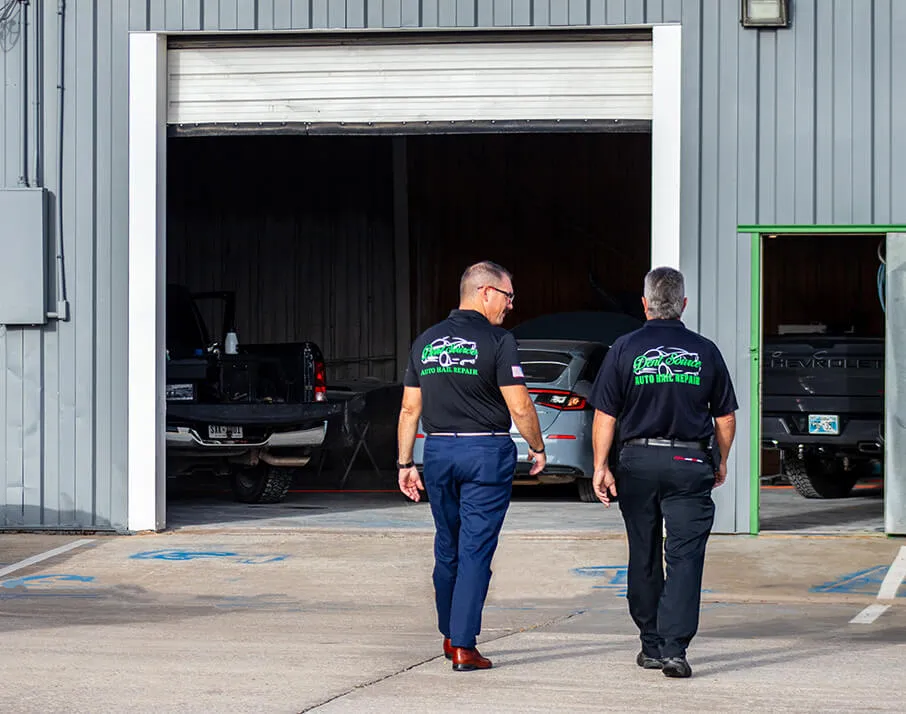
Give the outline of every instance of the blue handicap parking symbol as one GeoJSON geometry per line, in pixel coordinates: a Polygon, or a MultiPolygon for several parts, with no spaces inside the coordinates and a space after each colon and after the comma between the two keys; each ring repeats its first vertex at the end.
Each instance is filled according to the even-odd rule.
{"type": "MultiPolygon", "coordinates": [[[[888,566],[880,565],[844,575],[832,581],[810,588],[810,592],[821,593],[833,593],[862,594],[874,596],[878,594],[881,585],[888,570],[888,566]]],[[[906,590],[897,596],[906,598],[906,590]]]]}
{"type": "Polygon", "coordinates": [[[623,565],[607,565],[603,566],[590,566],[571,569],[572,574],[582,577],[599,578],[605,580],[606,582],[592,586],[593,589],[599,589],[611,591],[616,595],[624,598],[626,594],[627,574],[627,566],[623,565]]]}

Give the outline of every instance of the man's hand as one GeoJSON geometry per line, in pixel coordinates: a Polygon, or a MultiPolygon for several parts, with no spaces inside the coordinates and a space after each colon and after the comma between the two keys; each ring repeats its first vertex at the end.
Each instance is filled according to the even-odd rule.
{"type": "Polygon", "coordinates": [[[529,447],[528,452],[530,460],[534,462],[529,473],[533,476],[541,472],[546,467],[546,457],[545,453],[537,453],[529,447]]]}
{"type": "Polygon", "coordinates": [[[400,469],[398,479],[400,491],[412,500],[416,502],[420,501],[420,496],[419,491],[425,490],[417,469],[413,466],[405,469],[400,469]]]}
{"type": "Polygon", "coordinates": [[[715,487],[719,487],[726,481],[728,460],[736,429],[735,412],[729,412],[731,413],[715,418],[715,433],[720,460],[720,464],[715,471],[715,487]]]}
{"type": "Polygon", "coordinates": [[[598,498],[605,506],[609,508],[611,496],[616,497],[617,491],[614,477],[609,467],[605,465],[604,467],[595,470],[593,478],[593,488],[598,498]]]}
{"type": "Polygon", "coordinates": [[[728,471],[727,462],[722,460],[718,468],[715,472],[715,488],[723,485],[726,480],[728,471]]]}

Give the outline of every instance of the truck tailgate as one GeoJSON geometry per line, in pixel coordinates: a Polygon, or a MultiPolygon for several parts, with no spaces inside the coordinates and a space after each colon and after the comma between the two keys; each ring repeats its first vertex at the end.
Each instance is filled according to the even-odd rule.
{"type": "Polygon", "coordinates": [[[884,344],[882,339],[846,337],[800,336],[766,339],[763,352],[763,409],[765,413],[781,411],[817,412],[824,411],[859,413],[881,412],[883,408],[884,366],[884,344]]]}
{"type": "Polygon", "coordinates": [[[180,404],[169,402],[167,406],[167,421],[194,423],[211,423],[225,425],[243,425],[294,426],[327,420],[343,415],[344,403],[274,404],[251,404],[247,403],[225,404],[180,404]]]}

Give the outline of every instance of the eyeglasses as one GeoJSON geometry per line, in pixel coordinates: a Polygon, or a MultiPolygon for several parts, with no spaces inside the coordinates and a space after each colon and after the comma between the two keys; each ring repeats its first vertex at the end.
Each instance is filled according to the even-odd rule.
{"type": "Polygon", "coordinates": [[[506,297],[509,302],[513,302],[515,296],[515,292],[508,292],[494,286],[488,285],[486,286],[480,286],[479,289],[482,289],[486,287],[490,288],[495,291],[500,293],[506,297]]]}

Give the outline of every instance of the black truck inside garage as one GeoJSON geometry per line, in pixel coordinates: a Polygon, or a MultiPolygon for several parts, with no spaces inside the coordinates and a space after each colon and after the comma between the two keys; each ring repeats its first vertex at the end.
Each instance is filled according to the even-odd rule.
{"type": "Polygon", "coordinates": [[[768,450],[763,456],[779,455],[782,474],[801,496],[814,499],[847,497],[858,482],[882,471],[884,444],[884,334],[885,326],[883,236],[833,235],[769,236],[765,237],[763,275],[762,441],[768,450]]]}

